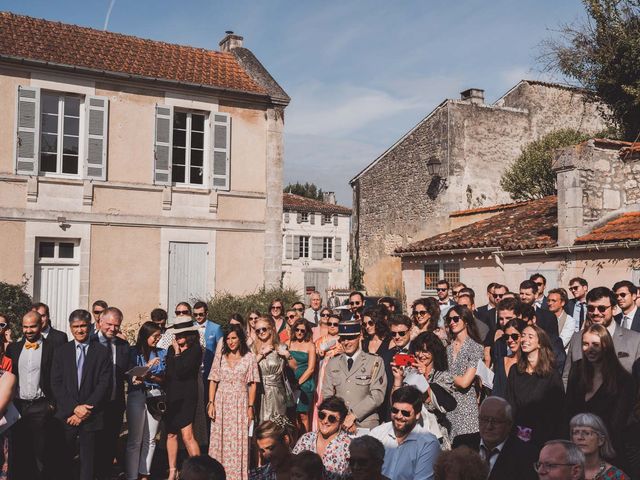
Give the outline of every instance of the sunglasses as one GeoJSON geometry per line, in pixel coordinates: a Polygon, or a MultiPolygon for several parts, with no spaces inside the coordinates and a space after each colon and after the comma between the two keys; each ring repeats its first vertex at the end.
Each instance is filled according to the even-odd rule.
{"type": "Polygon", "coordinates": [[[454,323],[458,323],[461,319],[461,317],[459,316],[455,316],[453,315],[449,317],[448,320],[449,323],[453,322],[454,323]]]}
{"type": "Polygon", "coordinates": [[[6,328],[8,324],[4,322],[0,322],[0,329],[2,329],[6,328]]]}
{"type": "Polygon", "coordinates": [[[296,315],[290,315],[286,317],[289,319],[293,319],[297,317],[296,315]]]}
{"type": "Polygon", "coordinates": [[[188,310],[177,310],[174,312],[176,316],[181,315],[191,315],[191,312],[188,310]]]}
{"type": "Polygon", "coordinates": [[[297,333],[306,333],[306,329],[304,328],[296,328],[295,331],[297,333]]]}
{"type": "Polygon", "coordinates": [[[105,311],[103,310],[93,310],[93,314],[96,315],[100,315],[105,311]]]}
{"type": "Polygon", "coordinates": [[[425,310],[420,310],[422,311],[415,311],[413,312],[414,316],[425,316],[429,313],[425,310]]]}
{"type": "Polygon", "coordinates": [[[533,282],[539,287],[541,287],[545,285],[544,283],[540,282],[533,282]]]}
{"type": "Polygon", "coordinates": [[[454,289],[453,294],[457,296],[458,295],[459,295],[462,290],[455,290],[454,289]]]}
{"type": "Polygon", "coordinates": [[[319,315],[321,316],[319,317],[326,318],[330,317],[330,314],[324,313],[319,315]]]}
{"type": "Polygon", "coordinates": [[[282,309],[282,306],[271,306],[270,308],[271,310],[278,309],[282,309]]]}
{"type": "Polygon", "coordinates": [[[332,414],[328,414],[323,411],[319,411],[318,416],[319,420],[323,421],[326,419],[329,423],[334,424],[338,422],[339,418],[336,416],[332,414]]]}
{"type": "Polygon", "coordinates": [[[510,340],[516,341],[520,338],[520,334],[515,333],[513,334],[506,334],[506,337],[512,339],[510,340]]]}
{"type": "Polygon", "coordinates": [[[257,328],[255,329],[256,333],[260,334],[269,330],[268,329],[267,327],[260,327],[262,328],[257,328]]]}
{"type": "Polygon", "coordinates": [[[448,289],[446,288],[438,288],[435,290],[443,292],[448,291],[448,289]]]}
{"type": "Polygon", "coordinates": [[[622,298],[625,298],[627,295],[627,293],[618,293],[617,292],[616,297],[622,298]]]}
{"type": "Polygon", "coordinates": [[[194,316],[197,317],[206,317],[206,313],[204,312],[200,312],[202,313],[194,313],[194,316]]]}
{"type": "Polygon", "coordinates": [[[406,410],[395,408],[397,407],[392,407],[391,410],[392,414],[397,415],[397,414],[401,414],[403,417],[407,418],[411,416],[411,412],[406,410]]]}
{"type": "Polygon", "coordinates": [[[391,332],[393,338],[394,337],[398,336],[400,337],[404,337],[408,332],[406,329],[405,331],[391,332]]]}
{"type": "Polygon", "coordinates": [[[493,296],[495,298],[503,298],[505,294],[498,294],[494,293],[493,296]]]}
{"type": "Polygon", "coordinates": [[[256,316],[251,316],[250,315],[249,320],[256,320],[260,317],[256,316]]]}
{"type": "Polygon", "coordinates": [[[375,324],[376,323],[372,320],[367,320],[369,321],[363,321],[363,325],[368,326],[374,326],[375,324]]]}
{"type": "Polygon", "coordinates": [[[590,313],[594,313],[596,310],[600,313],[603,313],[608,309],[612,307],[611,305],[607,306],[600,305],[594,306],[596,305],[588,305],[586,310],[590,313]]]}
{"type": "Polygon", "coordinates": [[[304,310],[304,308],[303,308],[297,307],[299,308],[294,308],[294,310],[301,312],[305,311],[304,310]]]}
{"type": "Polygon", "coordinates": [[[327,326],[330,327],[337,327],[339,326],[339,322],[327,322],[327,326]]]}
{"type": "Polygon", "coordinates": [[[358,301],[356,302],[349,302],[349,305],[352,306],[358,306],[362,304],[362,302],[358,301]]]}
{"type": "Polygon", "coordinates": [[[576,290],[577,290],[581,287],[579,286],[573,286],[569,287],[569,290],[573,291],[576,290]]]}

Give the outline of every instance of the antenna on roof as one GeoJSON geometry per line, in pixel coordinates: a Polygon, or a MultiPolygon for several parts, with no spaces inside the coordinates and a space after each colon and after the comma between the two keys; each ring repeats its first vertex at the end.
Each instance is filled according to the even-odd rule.
{"type": "Polygon", "coordinates": [[[108,27],[108,25],[110,18],[112,10],[114,6],[116,0],[110,0],[110,3],[107,12],[103,28],[103,31],[106,31],[108,27]]]}

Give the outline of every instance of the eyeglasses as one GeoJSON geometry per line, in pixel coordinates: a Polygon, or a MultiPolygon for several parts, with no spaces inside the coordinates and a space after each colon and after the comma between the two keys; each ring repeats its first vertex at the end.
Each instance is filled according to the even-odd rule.
{"type": "Polygon", "coordinates": [[[191,315],[191,312],[188,310],[177,310],[174,312],[176,316],[183,315],[191,315]]]}
{"type": "Polygon", "coordinates": [[[570,286],[569,289],[569,290],[574,291],[579,289],[581,287],[578,285],[574,286],[570,286]]]}
{"type": "Polygon", "coordinates": [[[196,317],[206,317],[206,312],[202,312],[198,313],[194,313],[193,315],[196,317]]]}
{"type": "Polygon", "coordinates": [[[497,425],[504,424],[508,423],[508,421],[503,419],[498,419],[494,417],[479,416],[479,423],[486,425],[497,425]]]}
{"type": "Polygon", "coordinates": [[[412,313],[416,316],[425,316],[429,313],[425,310],[421,310],[419,311],[415,311],[412,313]]]}
{"type": "Polygon", "coordinates": [[[297,317],[296,315],[288,315],[287,318],[289,319],[293,319],[297,317]]]}
{"type": "Polygon", "coordinates": [[[339,418],[336,416],[332,414],[328,414],[323,411],[319,411],[318,416],[319,420],[323,421],[326,419],[329,423],[334,424],[338,422],[339,418]]]}
{"type": "Polygon", "coordinates": [[[588,305],[586,310],[590,313],[594,313],[597,309],[599,313],[603,313],[608,309],[612,307],[611,305],[607,306],[601,305],[588,305]]]}
{"type": "Polygon", "coordinates": [[[362,302],[360,301],[356,301],[352,302],[349,302],[349,305],[352,306],[358,306],[362,304],[362,302]]]}
{"type": "Polygon", "coordinates": [[[395,336],[403,337],[407,334],[408,330],[403,330],[405,331],[401,331],[391,332],[392,337],[397,337],[395,336]]]}
{"type": "Polygon", "coordinates": [[[327,322],[327,326],[330,327],[337,327],[339,326],[339,322],[327,322]]]}
{"type": "Polygon", "coordinates": [[[439,291],[443,292],[448,291],[448,288],[436,288],[437,291],[439,291]]]}
{"type": "Polygon", "coordinates": [[[306,329],[304,328],[296,328],[295,331],[297,333],[306,333],[306,329]]]}
{"type": "Polygon", "coordinates": [[[368,326],[374,326],[375,324],[376,323],[372,320],[367,320],[369,321],[363,321],[363,325],[368,326]]]}
{"type": "Polygon", "coordinates": [[[276,309],[280,309],[281,311],[282,307],[283,306],[271,306],[270,309],[272,310],[276,309]]]}
{"type": "Polygon", "coordinates": [[[582,429],[576,428],[571,430],[571,436],[574,437],[578,437],[578,436],[590,438],[591,437],[597,436],[601,435],[599,433],[592,430],[582,429]]]}
{"type": "Polygon", "coordinates": [[[326,318],[330,317],[330,314],[325,313],[323,313],[321,314],[320,315],[321,318],[326,318]]]}
{"type": "Polygon", "coordinates": [[[460,316],[456,316],[452,315],[448,317],[448,321],[449,323],[453,322],[454,323],[458,323],[461,319],[461,317],[460,316]]]}
{"type": "Polygon", "coordinates": [[[457,296],[458,295],[459,295],[462,290],[455,290],[454,289],[453,294],[457,296]]]}
{"type": "Polygon", "coordinates": [[[260,327],[262,328],[257,328],[255,329],[256,333],[260,334],[269,330],[268,329],[267,327],[260,327]]]}
{"type": "Polygon", "coordinates": [[[392,407],[391,410],[392,414],[396,415],[399,414],[406,418],[410,417],[413,414],[409,411],[405,410],[396,408],[397,407],[392,407]]]}
{"type": "Polygon", "coordinates": [[[573,466],[576,464],[562,463],[554,463],[538,462],[534,462],[533,467],[534,465],[534,470],[538,473],[539,473],[543,470],[551,470],[564,466],[573,466]]]}

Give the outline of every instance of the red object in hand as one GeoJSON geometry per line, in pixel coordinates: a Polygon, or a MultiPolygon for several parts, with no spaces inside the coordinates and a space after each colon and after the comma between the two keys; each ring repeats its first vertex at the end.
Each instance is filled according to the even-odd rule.
{"type": "Polygon", "coordinates": [[[401,366],[403,367],[408,366],[412,366],[416,361],[414,356],[409,354],[400,353],[395,355],[394,354],[393,361],[396,366],[401,366]]]}

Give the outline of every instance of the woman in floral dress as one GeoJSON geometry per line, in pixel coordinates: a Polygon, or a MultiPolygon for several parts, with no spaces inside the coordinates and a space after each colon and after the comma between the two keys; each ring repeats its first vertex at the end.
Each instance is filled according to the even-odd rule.
{"type": "Polygon", "coordinates": [[[254,421],[255,415],[254,408],[259,377],[258,367],[255,357],[246,344],[246,334],[241,326],[231,324],[225,332],[221,352],[215,359],[210,372],[209,401],[207,406],[208,414],[212,420],[210,440],[209,455],[217,460],[225,467],[227,478],[241,480],[248,479],[249,461],[249,444],[248,433],[250,423],[254,421]]]}

